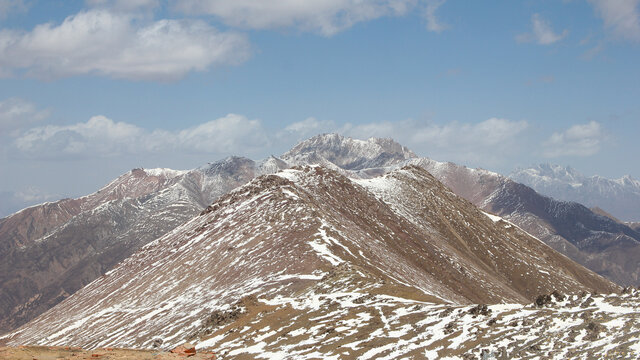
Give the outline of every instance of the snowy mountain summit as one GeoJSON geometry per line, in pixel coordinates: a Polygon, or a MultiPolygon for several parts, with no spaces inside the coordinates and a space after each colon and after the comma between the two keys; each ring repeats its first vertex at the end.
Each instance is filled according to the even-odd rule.
{"type": "Polygon", "coordinates": [[[568,166],[541,164],[525,169],[518,169],[511,174],[510,178],[533,188],[540,193],[562,200],[579,202],[589,207],[599,207],[610,213],[617,218],[626,221],[640,221],[640,182],[627,175],[617,179],[609,179],[596,175],[589,177],[568,166]]]}
{"type": "Polygon", "coordinates": [[[398,164],[418,156],[412,151],[389,138],[370,138],[366,140],[354,139],[337,134],[322,134],[301,142],[289,151],[282,155],[282,159],[292,165],[309,164],[321,164],[325,165],[329,163],[346,170],[360,170],[370,168],[380,168],[398,164]]]}

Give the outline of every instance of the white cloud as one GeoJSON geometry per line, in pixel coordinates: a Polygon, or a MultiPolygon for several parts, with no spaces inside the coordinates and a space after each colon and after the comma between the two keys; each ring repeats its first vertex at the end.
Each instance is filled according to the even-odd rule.
{"type": "Polygon", "coordinates": [[[518,35],[515,39],[519,42],[535,42],[541,45],[549,45],[560,41],[568,35],[568,30],[565,29],[561,34],[556,34],[551,27],[550,23],[542,18],[538,13],[532,15],[531,21],[532,23],[532,32],[518,35]]]}
{"type": "Polygon", "coordinates": [[[129,14],[117,14],[104,10],[91,10],[68,17],[59,26],[50,23],[38,25],[31,32],[0,31],[0,75],[9,76],[23,73],[40,78],[56,78],[74,75],[97,74],[120,78],[142,80],[172,80],[182,77],[190,71],[203,71],[213,66],[239,63],[248,57],[248,42],[244,36],[234,33],[220,33],[201,20],[163,20],[147,23],[129,14]]]}
{"type": "Polygon", "coordinates": [[[19,98],[11,98],[0,101],[0,135],[13,130],[21,128],[25,128],[35,123],[42,121],[49,115],[49,111],[38,109],[34,104],[19,98]]]}
{"type": "Polygon", "coordinates": [[[420,129],[413,136],[413,142],[425,142],[437,145],[438,147],[445,148],[449,147],[464,148],[471,150],[479,148],[494,149],[500,148],[507,143],[511,143],[518,134],[525,130],[528,126],[527,122],[523,120],[519,121],[513,121],[505,119],[495,118],[490,119],[474,124],[465,123],[461,124],[456,122],[441,126],[434,125],[420,129]]]}
{"type": "Polygon", "coordinates": [[[611,31],[617,36],[623,39],[633,41],[640,41],[640,0],[588,0],[594,7],[598,15],[603,19],[605,27],[611,31]]]}
{"type": "Polygon", "coordinates": [[[86,122],[67,126],[46,126],[33,128],[23,132],[14,139],[15,149],[24,157],[40,159],[63,159],[119,156],[133,154],[144,156],[151,154],[213,154],[217,156],[233,155],[261,156],[276,149],[282,150],[300,140],[325,132],[336,132],[356,138],[391,137],[421,154],[441,160],[458,161],[466,163],[472,162],[478,166],[488,166],[501,163],[505,158],[516,154],[522,139],[521,135],[528,126],[528,122],[494,118],[475,123],[464,123],[454,122],[446,124],[425,123],[412,120],[375,122],[360,124],[348,123],[341,125],[329,120],[321,120],[311,117],[301,121],[292,123],[278,130],[266,130],[260,120],[252,120],[240,115],[230,114],[224,117],[189,128],[172,131],[161,129],[150,131],[128,123],[116,122],[103,116],[95,116],[86,122]]]}
{"type": "Polygon", "coordinates": [[[190,151],[210,153],[232,153],[237,152],[248,153],[267,147],[269,143],[268,138],[259,120],[250,120],[243,116],[234,114],[230,114],[225,117],[210,121],[192,128],[180,131],[177,135],[178,147],[190,151]]]}
{"type": "Polygon", "coordinates": [[[135,151],[139,141],[144,134],[144,130],[136,126],[122,122],[115,122],[103,116],[94,116],[85,123],[80,123],[68,126],[57,126],[51,125],[29,129],[18,137],[15,141],[16,148],[23,153],[34,157],[53,158],[60,156],[88,156],[92,154],[111,155],[118,155],[135,151]]]}
{"type": "Polygon", "coordinates": [[[67,126],[47,126],[32,128],[18,135],[14,141],[15,147],[23,156],[42,159],[56,159],[118,156],[132,154],[144,154],[173,152],[225,154],[242,153],[246,154],[267,147],[269,143],[268,138],[259,120],[251,120],[239,115],[231,114],[196,126],[174,132],[160,129],[149,131],[125,122],[116,122],[104,116],[95,116],[85,122],[67,126]]]}
{"type": "Polygon", "coordinates": [[[396,16],[403,15],[413,8],[422,3],[427,4],[425,13],[428,29],[434,31],[440,31],[444,29],[435,16],[435,11],[445,1],[441,0],[372,0],[368,1],[356,0],[276,0],[266,1],[244,0],[173,0],[173,7],[180,11],[191,14],[205,14],[214,15],[230,26],[253,29],[296,28],[305,31],[311,31],[320,33],[326,36],[331,36],[352,26],[357,23],[371,20],[385,16],[396,16]]]}
{"type": "Polygon", "coordinates": [[[517,153],[522,133],[528,128],[528,124],[525,120],[518,121],[496,118],[492,118],[476,123],[465,123],[453,122],[445,124],[424,123],[413,120],[408,120],[393,122],[380,122],[355,125],[347,124],[336,131],[355,138],[381,137],[391,137],[420,154],[440,160],[455,161],[463,163],[472,163],[476,166],[482,166],[499,165],[504,159],[517,153]]]}
{"type": "Polygon", "coordinates": [[[435,32],[441,32],[447,28],[447,26],[441,23],[435,14],[436,10],[442,5],[443,5],[446,0],[435,0],[427,2],[424,16],[427,22],[427,30],[435,32]]]}
{"type": "Polygon", "coordinates": [[[336,127],[334,122],[329,120],[319,120],[313,117],[310,117],[304,120],[287,125],[278,135],[280,138],[293,138],[296,140],[300,140],[325,132],[334,132],[336,127]]]}
{"type": "Polygon", "coordinates": [[[41,203],[47,201],[55,200],[60,198],[60,196],[56,194],[49,194],[38,188],[33,186],[30,186],[17,191],[12,196],[20,202],[27,203],[41,203]]]}
{"type": "Polygon", "coordinates": [[[0,0],[0,20],[4,19],[11,13],[19,12],[23,12],[27,10],[27,6],[23,0],[0,0]]]}
{"type": "Polygon", "coordinates": [[[599,123],[594,121],[584,124],[575,125],[563,132],[557,132],[552,134],[550,138],[543,143],[543,156],[551,158],[565,156],[588,156],[596,154],[600,149],[600,147],[605,138],[605,135],[599,123]]]}

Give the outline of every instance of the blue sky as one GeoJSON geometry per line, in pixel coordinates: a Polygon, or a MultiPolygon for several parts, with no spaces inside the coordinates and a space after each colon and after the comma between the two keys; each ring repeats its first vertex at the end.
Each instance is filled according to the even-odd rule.
{"type": "Polygon", "coordinates": [[[262,0],[98,0],[74,1],[0,0],[0,194],[33,202],[92,192],[113,178],[135,167],[165,167],[188,169],[235,153],[257,159],[286,151],[298,141],[321,132],[338,132],[361,139],[371,136],[393,137],[420,155],[508,173],[516,167],[543,162],[571,165],[588,175],[640,177],[638,134],[640,129],[640,0],[536,0],[487,2],[451,0],[262,0]]]}

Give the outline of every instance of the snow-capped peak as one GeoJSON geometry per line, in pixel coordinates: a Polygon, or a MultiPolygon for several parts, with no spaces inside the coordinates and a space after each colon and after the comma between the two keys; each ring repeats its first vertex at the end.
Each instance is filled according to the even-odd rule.
{"type": "Polygon", "coordinates": [[[319,135],[303,141],[282,156],[283,160],[295,165],[305,163],[320,163],[329,162],[341,168],[349,170],[359,170],[369,168],[391,166],[416,157],[415,153],[391,139],[381,138],[370,138],[366,140],[359,140],[333,133],[319,135]]]}
{"type": "Polygon", "coordinates": [[[167,168],[154,168],[152,169],[143,169],[146,174],[150,176],[163,177],[170,179],[168,178],[174,178],[184,174],[188,172],[187,170],[175,170],[167,168]]]}
{"type": "Polygon", "coordinates": [[[597,175],[587,177],[571,167],[547,164],[541,164],[527,169],[519,168],[509,176],[513,180],[529,186],[541,193],[562,200],[579,202],[589,207],[599,207],[609,212],[618,218],[626,220],[635,220],[640,219],[640,181],[634,179],[630,176],[626,175],[619,179],[610,179],[597,175]]]}

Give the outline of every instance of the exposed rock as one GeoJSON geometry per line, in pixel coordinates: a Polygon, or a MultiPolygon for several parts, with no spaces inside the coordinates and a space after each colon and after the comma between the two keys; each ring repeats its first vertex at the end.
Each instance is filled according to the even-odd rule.
{"type": "Polygon", "coordinates": [[[480,304],[470,309],[469,312],[470,314],[475,316],[480,315],[487,316],[491,315],[491,311],[487,306],[486,304],[480,304]]]}
{"type": "Polygon", "coordinates": [[[551,295],[547,294],[542,294],[537,297],[535,301],[536,306],[541,307],[543,307],[549,305],[553,303],[553,299],[551,295]]]}
{"type": "Polygon", "coordinates": [[[182,345],[180,345],[171,350],[170,351],[170,352],[175,354],[191,356],[196,354],[196,349],[194,345],[190,343],[185,343],[182,345]]]}

